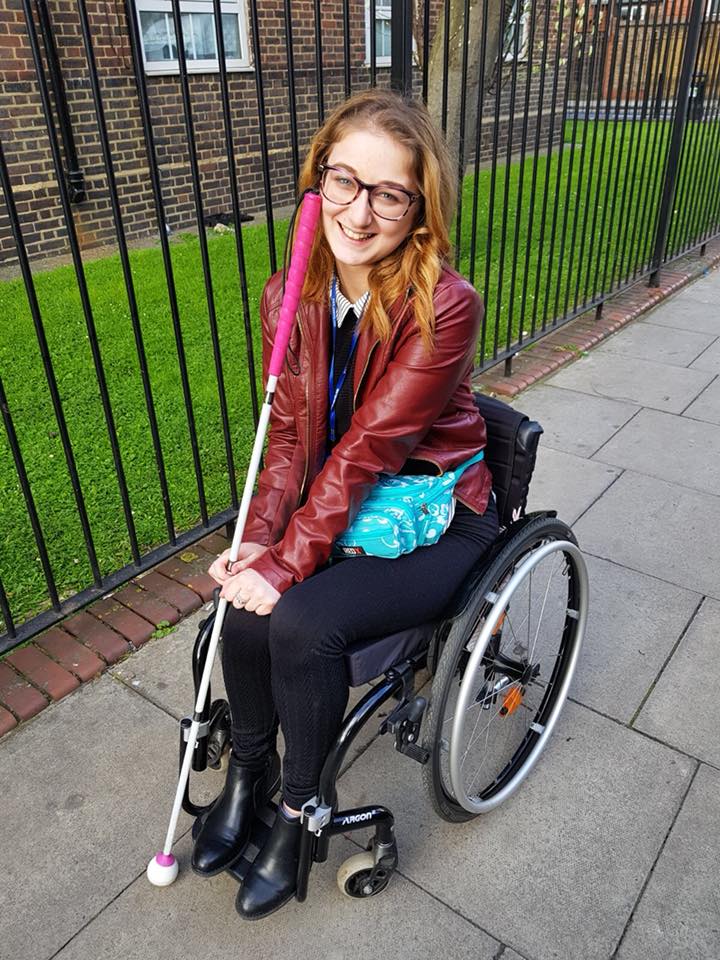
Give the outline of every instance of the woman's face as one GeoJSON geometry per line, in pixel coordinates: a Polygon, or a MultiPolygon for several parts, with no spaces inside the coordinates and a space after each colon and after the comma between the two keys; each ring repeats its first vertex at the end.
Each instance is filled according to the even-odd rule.
{"type": "MultiPolygon", "coordinates": [[[[363,189],[349,205],[339,205],[322,196],[322,221],[325,234],[337,264],[346,267],[345,273],[366,277],[372,265],[381,260],[397,248],[413,227],[417,215],[418,201],[412,204],[401,220],[386,220],[376,215],[369,205],[369,192],[363,189]]],[[[408,149],[380,131],[356,130],[348,133],[333,145],[326,161],[327,166],[340,166],[367,184],[392,184],[413,193],[419,192],[413,168],[412,155],[408,149]]]]}

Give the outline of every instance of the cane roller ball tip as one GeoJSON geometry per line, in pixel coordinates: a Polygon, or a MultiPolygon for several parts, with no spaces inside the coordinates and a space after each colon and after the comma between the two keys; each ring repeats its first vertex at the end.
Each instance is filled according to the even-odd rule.
{"type": "Polygon", "coordinates": [[[178,863],[175,857],[171,854],[167,855],[160,852],[153,857],[149,863],[146,871],[148,880],[155,886],[166,886],[172,884],[178,875],[178,863]]]}

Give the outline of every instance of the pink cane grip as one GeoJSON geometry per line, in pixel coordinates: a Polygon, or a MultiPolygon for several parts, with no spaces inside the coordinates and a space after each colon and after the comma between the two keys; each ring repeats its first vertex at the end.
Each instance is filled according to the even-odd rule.
{"type": "Polygon", "coordinates": [[[272,376],[279,376],[283,365],[288,344],[299,302],[321,208],[322,201],[319,194],[307,193],[304,197],[300,212],[282,304],[268,372],[272,376]]]}

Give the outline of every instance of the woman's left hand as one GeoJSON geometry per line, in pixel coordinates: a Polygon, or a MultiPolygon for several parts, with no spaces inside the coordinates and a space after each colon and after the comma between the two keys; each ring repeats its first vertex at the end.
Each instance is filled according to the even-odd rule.
{"type": "Polygon", "coordinates": [[[281,594],[255,570],[246,569],[226,580],[221,591],[221,596],[238,609],[243,608],[260,616],[270,615],[281,594]]]}

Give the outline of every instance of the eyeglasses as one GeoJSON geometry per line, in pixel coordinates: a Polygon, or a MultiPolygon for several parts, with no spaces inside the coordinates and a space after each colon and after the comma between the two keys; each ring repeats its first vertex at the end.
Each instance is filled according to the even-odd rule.
{"type": "Polygon", "coordinates": [[[354,201],[363,189],[367,190],[371,209],[381,219],[396,221],[404,217],[413,203],[421,198],[421,194],[415,194],[398,187],[380,184],[367,184],[341,167],[320,164],[318,168],[321,175],[320,188],[324,197],[331,202],[340,205],[349,205],[354,201]]]}

